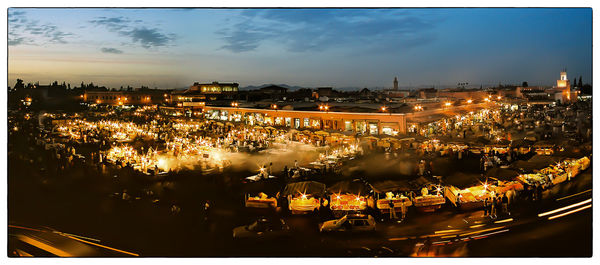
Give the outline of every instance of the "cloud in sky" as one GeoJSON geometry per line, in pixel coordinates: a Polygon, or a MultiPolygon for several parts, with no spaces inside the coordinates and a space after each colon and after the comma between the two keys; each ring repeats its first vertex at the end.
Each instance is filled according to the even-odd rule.
{"type": "Polygon", "coordinates": [[[8,45],[13,46],[25,44],[35,45],[40,44],[58,43],[63,44],[68,43],[67,38],[75,34],[63,31],[55,25],[51,23],[42,23],[38,20],[32,20],[27,17],[25,11],[13,11],[9,10],[8,17],[9,27],[8,34],[8,45]]]}
{"type": "Polygon", "coordinates": [[[401,10],[309,9],[272,9],[268,10],[246,10],[241,14],[242,20],[232,26],[215,31],[226,42],[220,48],[237,53],[252,51],[257,49],[267,41],[273,41],[283,44],[286,50],[293,52],[322,51],[334,48],[345,48],[354,47],[384,49],[396,48],[400,49],[423,45],[435,40],[435,36],[430,30],[436,26],[437,21],[427,20],[422,16],[416,16],[401,10]]]}
{"type": "Polygon", "coordinates": [[[147,49],[155,47],[166,46],[172,42],[176,37],[176,35],[171,33],[163,33],[159,28],[149,28],[139,25],[143,22],[140,20],[131,20],[125,17],[106,17],[102,16],[89,21],[90,23],[107,28],[109,31],[118,33],[119,35],[129,37],[132,43],[138,43],[143,47],[147,49]]]}
{"type": "Polygon", "coordinates": [[[122,54],[123,52],[124,51],[115,48],[111,48],[103,47],[102,49],[101,47],[101,52],[106,53],[118,54],[122,54]]]}

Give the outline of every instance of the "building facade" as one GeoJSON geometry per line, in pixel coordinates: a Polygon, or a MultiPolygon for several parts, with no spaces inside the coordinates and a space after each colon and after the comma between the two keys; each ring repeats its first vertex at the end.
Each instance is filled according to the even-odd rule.
{"type": "Polygon", "coordinates": [[[146,89],[148,90],[126,91],[103,91],[97,90],[89,91],[85,91],[80,97],[83,101],[89,104],[96,104],[117,106],[120,105],[154,105],[168,102],[169,97],[169,93],[168,91],[153,89],[146,89]]]}
{"type": "Polygon", "coordinates": [[[205,83],[203,84],[196,82],[186,90],[182,91],[174,91],[171,95],[169,101],[175,105],[179,105],[184,102],[192,102],[207,101],[223,99],[234,99],[238,92],[239,83],[218,83],[220,82],[205,83]]]}

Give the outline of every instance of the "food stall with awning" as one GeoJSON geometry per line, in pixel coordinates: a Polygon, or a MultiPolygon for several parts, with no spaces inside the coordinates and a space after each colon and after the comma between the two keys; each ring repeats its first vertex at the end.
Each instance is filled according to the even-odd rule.
{"type": "Polygon", "coordinates": [[[355,211],[363,211],[367,209],[367,207],[373,207],[373,199],[370,193],[370,189],[361,179],[356,179],[352,180],[339,181],[327,189],[330,198],[329,203],[330,208],[334,213],[334,215],[341,215],[348,212],[355,211]]]}
{"type": "Polygon", "coordinates": [[[544,141],[539,141],[534,144],[533,148],[538,155],[550,155],[554,154],[554,144],[544,141]]]}
{"type": "Polygon", "coordinates": [[[301,182],[289,183],[285,188],[281,195],[287,198],[288,202],[288,207],[292,214],[298,214],[309,213],[319,209],[321,202],[321,198],[325,197],[326,191],[326,185],[322,183],[314,181],[305,181],[301,182]]]}
{"type": "Polygon", "coordinates": [[[418,211],[425,212],[432,212],[438,209],[440,209],[443,204],[445,204],[445,199],[443,195],[443,187],[440,185],[435,183],[423,176],[422,176],[410,182],[414,190],[417,190],[420,195],[413,197],[413,204],[418,211]]]}
{"type": "Polygon", "coordinates": [[[245,208],[276,208],[278,204],[277,200],[280,194],[280,186],[273,181],[264,181],[262,182],[254,182],[245,184],[242,190],[245,195],[245,208]]]}
{"type": "Polygon", "coordinates": [[[484,150],[485,153],[490,153],[493,151],[497,153],[504,154],[505,154],[510,151],[510,147],[509,143],[493,143],[495,144],[491,144],[485,145],[484,150]]]}
{"type": "Polygon", "coordinates": [[[489,184],[487,180],[483,183],[479,182],[479,184],[475,185],[469,187],[464,189],[460,189],[454,186],[447,186],[444,191],[444,196],[456,207],[458,207],[463,210],[469,210],[481,208],[483,207],[483,203],[486,198],[491,199],[491,194],[497,187],[490,182],[489,184]]]}
{"type": "Polygon", "coordinates": [[[376,200],[376,207],[381,213],[385,214],[390,212],[390,200],[395,205],[394,209],[397,213],[401,211],[401,204],[404,203],[407,207],[412,205],[410,198],[400,193],[405,193],[411,191],[411,187],[407,181],[401,180],[383,180],[371,184],[371,187],[375,193],[374,196],[376,200]]]}
{"type": "Polygon", "coordinates": [[[512,141],[511,146],[511,148],[517,149],[517,152],[521,154],[526,154],[530,152],[531,151],[531,147],[533,144],[535,142],[527,139],[518,139],[520,140],[516,140],[512,141]]]}
{"type": "Polygon", "coordinates": [[[331,133],[331,134],[325,137],[325,140],[328,145],[332,146],[336,146],[342,144],[343,144],[344,135],[339,133],[331,133]]]}
{"type": "Polygon", "coordinates": [[[584,157],[580,159],[568,159],[564,161],[560,162],[554,162],[557,164],[550,165],[540,170],[536,173],[530,174],[520,174],[516,179],[525,184],[530,185],[534,185],[538,184],[544,186],[548,186],[557,184],[576,176],[578,174],[583,170],[587,169],[590,163],[589,157],[584,157]]]}

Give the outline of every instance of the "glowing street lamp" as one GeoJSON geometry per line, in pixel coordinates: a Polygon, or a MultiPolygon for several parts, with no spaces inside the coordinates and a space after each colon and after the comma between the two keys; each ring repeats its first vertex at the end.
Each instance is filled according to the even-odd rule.
{"type": "Polygon", "coordinates": [[[447,102],[444,104],[446,107],[449,107],[453,104],[451,102],[447,102]]]}
{"type": "Polygon", "coordinates": [[[388,106],[383,105],[385,106],[381,106],[380,108],[381,112],[387,112],[385,111],[389,112],[390,116],[391,114],[391,110],[386,107],[388,106]]]}
{"type": "Polygon", "coordinates": [[[236,108],[240,105],[236,102],[233,102],[232,101],[231,106],[236,108]]]}
{"type": "Polygon", "coordinates": [[[467,102],[469,104],[471,104],[473,102],[472,99],[468,99],[467,102]]]}
{"type": "Polygon", "coordinates": [[[328,112],[329,108],[329,106],[327,105],[320,105],[319,108],[319,110],[328,112]]]}
{"type": "Polygon", "coordinates": [[[415,105],[414,108],[415,111],[422,111],[423,109],[424,108],[420,105],[415,105]]]}

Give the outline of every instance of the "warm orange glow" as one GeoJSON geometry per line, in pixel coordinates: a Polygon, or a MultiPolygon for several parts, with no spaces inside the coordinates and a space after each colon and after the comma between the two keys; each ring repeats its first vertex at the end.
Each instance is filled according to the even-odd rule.
{"type": "Polygon", "coordinates": [[[70,253],[57,248],[39,240],[28,236],[20,235],[18,236],[17,236],[20,240],[26,243],[53,254],[60,257],[73,257],[74,255],[70,253]]]}
{"type": "Polygon", "coordinates": [[[450,102],[446,102],[445,105],[446,106],[448,107],[452,105],[452,103],[450,102]]]}
{"type": "Polygon", "coordinates": [[[473,102],[472,99],[468,99],[467,102],[469,104],[471,104],[473,102]]]}
{"type": "Polygon", "coordinates": [[[387,108],[384,106],[382,106],[381,109],[382,112],[385,112],[387,108]]]}
{"type": "Polygon", "coordinates": [[[100,100],[96,100],[96,103],[99,104],[102,102],[100,100]]]}
{"type": "Polygon", "coordinates": [[[497,99],[500,100],[501,100],[501,96],[498,96],[497,99]]]}
{"type": "Polygon", "coordinates": [[[277,105],[275,104],[273,104],[272,108],[275,109],[277,109],[277,105]]]}

